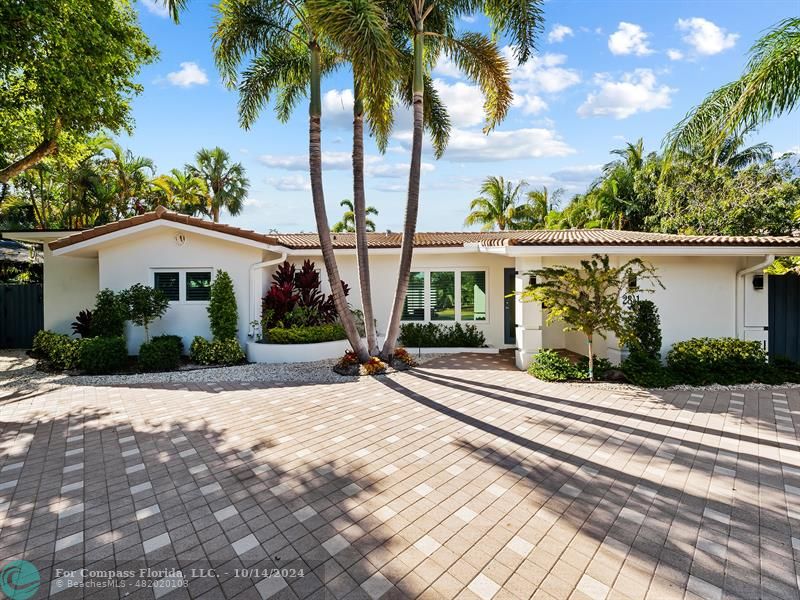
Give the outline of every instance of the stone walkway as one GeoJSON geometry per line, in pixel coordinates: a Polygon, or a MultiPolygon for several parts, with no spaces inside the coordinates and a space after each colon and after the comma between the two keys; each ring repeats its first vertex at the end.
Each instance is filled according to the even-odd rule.
{"type": "Polygon", "coordinates": [[[415,371],[386,378],[317,386],[270,386],[222,384],[90,388],[66,386],[0,402],[0,564],[20,557],[33,563],[42,576],[39,597],[72,598],[473,598],[637,599],[701,598],[796,599],[800,582],[800,390],[689,393],[679,392],[610,391],[599,386],[548,385],[505,366],[504,358],[460,355],[438,359],[415,371]]]}

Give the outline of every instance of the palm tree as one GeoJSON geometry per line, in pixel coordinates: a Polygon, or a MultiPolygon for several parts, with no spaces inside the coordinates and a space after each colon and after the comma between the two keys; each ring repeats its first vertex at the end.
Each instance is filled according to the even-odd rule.
{"type": "Polygon", "coordinates": [[[518,228],[525,229],[547,229],[550,221],[554,218],[552,214],[556,209],[564,191],[561,187],[550,193],[546,186],[542,186],[541,190],[532,190],[527,193],[527,198],[526,202],[518,207],[516,212],[517,224],[518,228]]]}
{"type": "Polygon", "coordinates": [[[215,223],[219,222],[220,209],[225,208],[231,216],[236,216],[241,212],[249,187],[249,182],[245,174],[245,169],[241,163],[231,163],[229,153],[218,147],[211,149],[202,149],[195,154],[195,165],[186,165],[186,170],[193,176],[204,180],[208,195],[207,200],[203,207],[204,212],[210,216],[215,223]]]}
{"type": "Polygon", "coordinates": [[[708,148],[719,148],[728,137],[763,124],[776,117],[794,110],[800,100],[800,18],[794,17],[782,21],[772,30],[758,40],[750,49],[750,58],[744,72],[740,78],[712,92],[701,104],[690,111],[666,138],[667,151],[686,150],[699,145],[708,148]]]}
{"type": "MultiPolygon", "coordinates": [[[[348,199],[340,201],[340,206],[347,208],[340,221],[333,225],[332,231],[336,233],[349,232],[351,233],[356,231],[355,220],[355,211],[353,202],[348,199]]],[[[368,232],[374,232],[376,228],[375,222],[365,217],[365,230],[368,232]]],[[[372,206],[365,207],[365,215],[378,215],[378,210],[372,206]]]]}
{"type": "Polygon", "coordinates": [[[209,193],[205,180],[187,169],[182,170],[173,169],[167,174],[162,174],[151,182],[152,186],[162,194],[168,207],[182,213],[192,215],[206,213],[209,193]]]}
{"type": "Polygon", "coordinates": [[[518,208],[518,201],[527,182],[521,181],[515,185],[511,182],[506,182],[503,177],[490,176],[484,180],[480,191],[482,195],[472,200],[469,213],[464,222],[465,226],[482,225],[482,231],[515,229],[519,217],[518,208]]]}
{"type": "Polygon", "coordinates": [[[107,163],[112,178],[115,182],[118,195],[116,205],[113,209],[115,219],[125,218],[131,215],[141,214],[155,207],[149,206],[148,195],[151,190],[149,183],[155,172],[155,166],[152,160],[148,158],[134,155],[130,150],[124,150],[117,144],[112,144],[110,150],[114,158],[107,163]]]}
{"type": "Polygon", "coordinates": [[[381,354],[385,357],[392,356],[399,333],[400,319],[408,288],[418,212],[422,161],[423,128],[425,109],[424,96],[426,92],[424,76],[442,53],[451,59],[465,74],[478,83],[485,97],[484,107],[487,119],[484,131],[488,133],[505,117],[513,98],[508,67],[495,42],[503,33],[507,36],[515,50],[515,57],[521,63],[528,59],[534,48],[535,37],[541,26],[541,0],[503,1],[480,3],[451,0],[408,0],[391,6],[397,11],[393,18],[396,23],[411,23],[413,62],[409,67],[412,83],[413,122],[409,181],[399,267],[395,293],[390,312],[386,336],[381,354]],[[481,10],[488,16],[493,29],[492,38],[478,33],[456,34],[456,21],[462,16],[469,16],[477,10],[481,10]]]}

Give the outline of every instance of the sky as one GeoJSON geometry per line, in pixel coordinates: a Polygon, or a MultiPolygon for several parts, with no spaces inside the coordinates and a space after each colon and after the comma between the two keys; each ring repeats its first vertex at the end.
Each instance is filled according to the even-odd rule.
{"type": "MultiPolygon", "coordinates": [[[[433,73],[436,85],[449,110],[453,128],[447,152],[438,161],[425,144],[418,231],[460,231],[470,203],[486,176],[502,176],[511,181],[525,180],[530,188],[565,189],[565,199],[584,191],[610,158],[609,151],[643,137],[646,150],[658,150],[666,133],[712,90],[738,77],[746,64],[748,49],[760,35],[784,18],[797,14],[797,0],[722,1],[632,0],[551,0],[544,2],[544,21],[536,55],[524,65],[515,64],[507,40],[498,40],[510,61],[515,102],[506,119],[488,136],[481,132],[483,117],[481,92],[448,61],[440,61],[433,73]]],[[[167,16],[159,0],[137,0],[141,25],[160,52],[159,61],[144,68],[139,77],[145,91],[133,100],[134,133],[119,140],[136,154],[153,158],[160,172],[185,165],[199,148],[221,146],[246,167],[251,186],[244,210],[236,217],[223,214],[223,221],[258,231],[315,231],[307,169],[307,109],[301,105],[288,123],[282,125],[268,106],[249,132],[238,127],[237,93],[224,87],[214,65],[211,42],[214,14],[211,3],[194,0],[177,26],[167,16]]],[[[340,200],[353,197],[350,160],[352,137],[352,78],[342,71],[323,81],[323,163],[326,203],[331,223],[341,216],[340,200]]],[[[410,153],[411,112],[400,110],[387,153],[381,155],[370,139],[366,141],[366,200],[378,210],[377,231],[402,230],[410,153]]],[[[800,151],[800,111],[768,123],[749,140],[771,142],[775,152],[800,151]]],[[[488,32],[486,19],[476,15],[459,22],[460,30],[488,32]]]]}

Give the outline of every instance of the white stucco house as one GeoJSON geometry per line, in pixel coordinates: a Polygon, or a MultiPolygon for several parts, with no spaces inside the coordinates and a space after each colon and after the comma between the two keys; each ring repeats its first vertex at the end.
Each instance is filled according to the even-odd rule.
{"type": "MultiPolygon", "coordinates": [[[[540,348],[565,348],[585,355],[584,342],[578,334],[564,333],[560,324],[546,325],[541,305],[520,302],[509,295],[528,286],[527,270],[545,265],[572,264],[595,253],[606,254],[619,262],[637,256],[655,265],[665,287],[648,296],[659,306],[665,353],[674,342],[698,336],[731,336],[769,343],[768,278],[761,273],[775,256],[800,254],[800,238],[692,236],[601,230],[418,233],[404,321],[468,322],[482,329],[490,346],[515,349],[518,367],[524,368],[540,348]],[[430,300],[434,291],[443,287],[452,291],[454,306],[440,313],[430,300]],[[463,298],[463,289],[473,290],[463,298]]],[[[233,279],[238,304],[240,339],[245,345],[252,333],[250,322],[259,319],[261,303],[276,265],[285,260],[298,264],[309,258],[324,270],[317,234],[262,234],[183,215],[161,209],[121,221],[78,232],[6,232],[3,237],[44,243],[44,327],[67,334],[78,311],[92,307],[99,289],[122,290],[137,282],[165,289],[172,300],[168,313],[151,328],[154,333],[181,334],[187,346],[195,335],[210,336],[206,307],[208,286],[218,270],[226,270],[233,279]]],[[[385,331],[399,260],[400,233],[371,233],[369,237],[374,308],[380,332],[385,331]]],[[[353,234],[335,234],[334,243],[341,276],[351,286],[350,301],[355,308],[360,306],[353,234]]],[[[611,337],[598,345],[597,354],[617,361],[621,357],[617,341],[611,337]]],[[[129,350],[135,354],[143,339],[140,328],[129,330],[129,350]]]]}

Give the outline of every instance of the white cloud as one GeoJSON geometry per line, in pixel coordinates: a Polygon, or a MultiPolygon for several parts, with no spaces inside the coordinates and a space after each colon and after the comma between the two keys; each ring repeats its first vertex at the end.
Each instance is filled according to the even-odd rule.
{"type": "Polygon", "coordinates": [[[577,113],[580,117],[595,116],[610,116],[616,119],[624,119],[640,112],[647,112],[657,109],[670,107],[671,95],[675,90],[665,85],[657,85],[656,77],[651,69],[637,69],[630,73],[625,73],[619,81],[612,80],[608,74],[599,73],[595,77],[595,83],[600,87],[597,91],[590,93],[582,105],[578,108],[577,113]]]}
{"type": "MultiPolygon", "coordinates": [[[[383,157],[374,155],[366,155],[365,161],[365,175],[381,178],[399,178],[408,177],[409,163],[389,163],[383,157]]],[[[263,155],[258,158],[259,162],[268,167],[290,171],[307,171],[309,167],[307,155],[263,155]]],[[[352,169],[352,157],[350,152],[323,152],[322,161],[324,170],[339,171],[352,169]]],[[[291,182],[288,177],[274,181],[281,182],[287,186],[296,181],[298,176],[292,176],[291,182]]],[[[435,166],[429,163],[423,163],[422,172],[434,171],[435,166]]]]}
{"type": "MultiPolygon", "coordinates": [[[[382,162],[374,164],[365,167],[365,172],[367,176],[379,178],[404,178],[408,176],[410,167],[410,163],[392,163],[388,164],[382,162]]],[[[435,167],[432,163],[422,162],[421,169],[422,173],[434,171],[435,167]]]]}
{"type": "Polygon", "coordinates": [[[678,61],[684,59],[684,53],[679,50],[670,48],[666,52],[669,59],[673,61],[678,61]]]}
{"type": "Polygon", "coordinates": [[[588,165],[577,165],[563,168],[551,173],[551,177],[559,182],[572,183],[588,183],[594,180],[601,172],[603,164],[590,164],[588,165]]]}
{"type": "Polygon", "coordinates": [[[160,0],[141,0],[142,3],[147,10],[149,12],[160,17],[167,18],[169,15],[168,9],[165,5],[165,3],[160,0]]]}
{"type": "Polygon", "coordinates": [[[208,83],[208,78],[205,72],[195,62],[182,62],[180,65],[180,70],[168,73],[167,78],[170,84],[181,87],[190,87],[194,85],[204,85],[208,83]]]}
{"type": "Polygon", "coordinates": [[[353,120],[354,97],[351,89],[337,90],[328,90],[323,96],[322,101],[322,113],[323,125],[331,127],[351,127],[353,120]]]}
{"type": "Polygon", "coordinates": [[[548,107],[547,103],[540,97],[534,94],[515,94],[512,105],[517,108],[520,108],[524,115],[535,115],[547,109],[548,107]]]}
{"type": "Polygon", "coordinates": [[[284,191],[311,191],[310,182],[308,177],[300,175],[290,175],[270,180],[269,181],[277,190],[284,191]]]}
{"type": "Polygon", "coordinates": [[[484,99],[479,87],[459,82],[449,84],[440,79],[435,79],[433,84],[439,93],[442,101],[446,107],[452,123],[454,127],[464,127],[481,124],[485,119],[483,106],[484,99]]]}
{"type": "Polygon", "coordinates": [[[699,55],[714,55],[734,46],[740,34],[727,33],[725,29],[706,19],[698,17],[687,19],[679,19],[676,25],[677,29],[688,33],[682,38],[688,45],[692,46],[699,55]]]}
{"type": "Polygon", "coordinates": [[[609,50],[616,55],[626,55],[633,54],[641,56],[649,54],[654,51],[649,47],[647,39],[648,35],[639,25],[626,22],[620,22],[617,30],[609,36],[608,43],[609,50]]]}
{"type": "Polygon", "coordinates": [[[567,61],[567,56],[563,54],[556,54],[548,53],[531,57],[527,62],[521,65],[517,65],[513,57],[514,50],[512,46],[507,46],[502,49],[502,53],[511,66],[512,84],[516,93],[557,93],[580,82],[581,78],[577,71],[561,66],[567,61]]]}
{"type": "Polygon", "coordinates": [[[461,78],[463,75],[456,65],[449,57],[442,55],[437,62],[433,70],[433,74],[440,77],[461,78]]]}
{"type": "MultiPolygon", "coordinates": [[[[505,131],[494,131],[486,135],[481,132],[454,128],[451,133],[450,140],[443,158],[460,162],[481,162],[561,156],[565,156],[576,152],[553,129],[529,128],[505,131]]],[[[411,141],[411,132],[406,131],[395,135],[395,139],[408,147],[411,141]]]]}
{"type": "Polygon", "coordinates": [[[573,29],[569,27],[561,24],[556,24],[553,28],[549,33],[547,39],[548,43],[559,43],[563,41],[566,37],[572,37],[574,34],[573,29]]]}

